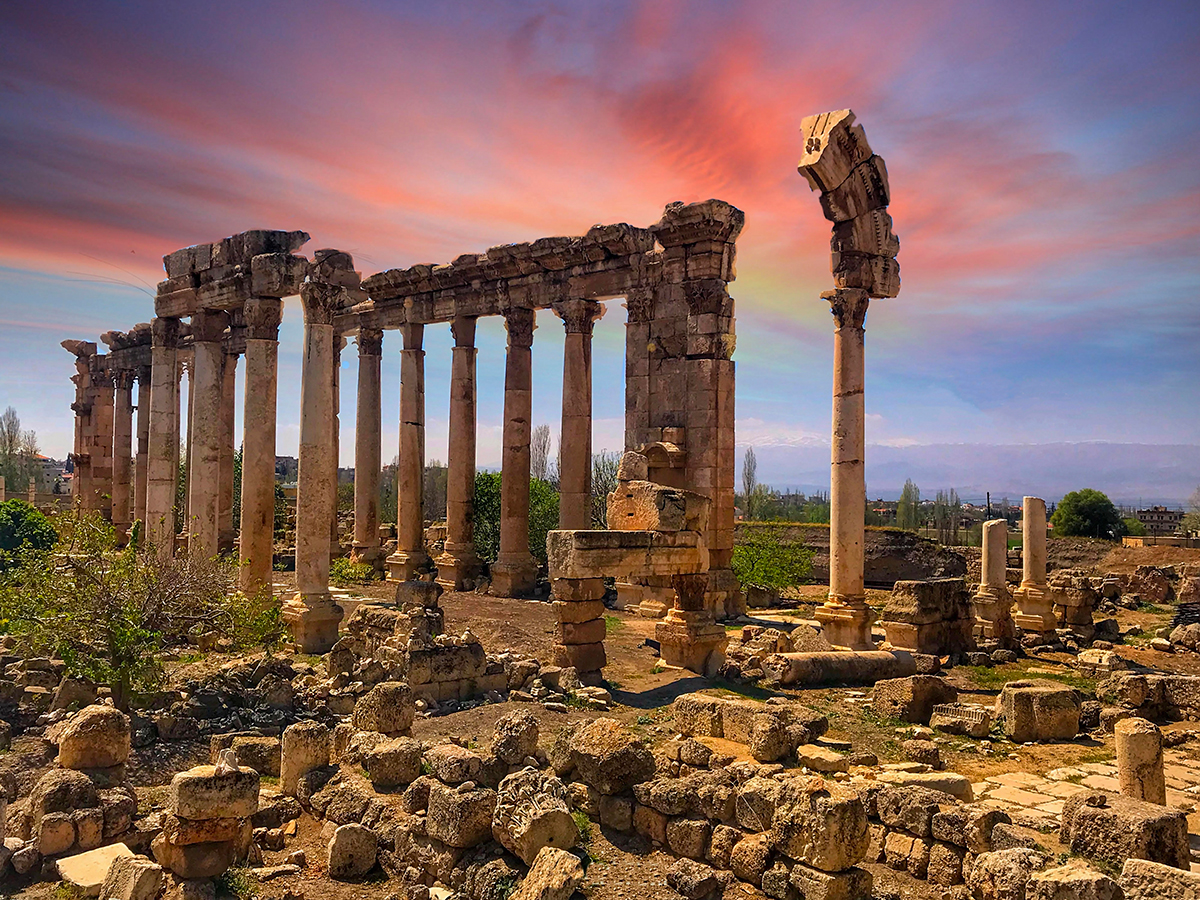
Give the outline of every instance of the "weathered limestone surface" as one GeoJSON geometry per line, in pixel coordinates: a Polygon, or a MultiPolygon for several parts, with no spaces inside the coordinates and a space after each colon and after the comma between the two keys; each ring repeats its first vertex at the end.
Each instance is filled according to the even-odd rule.
{"type": "Polygon", "coordinates": [[[1071,851],[1119,865],[1129,858],[1140,858],[1186,870],[1189,865],[1189,852],[1186,813],[1156,804],[1101,792],[1084,792],[1073,796],[1065,802],[1062,814],[1062,838],[1071,851]]]}
{"type": "Polygon", "coordinates": [[[1007,585],[1006,576],[1008,524],[1006,520],[999,519],[986,521],[982,527],[982,552],[981,583],[973,598],[973,606],[976,619],[975,634],[976,638],[996,640],[1004,647],[1012,647],[1015,642],[1015,633],[1011,610],[1012,598],[1007,585]]]}
{"type": "Polygon", "coordinates": [[[881,615],[888,642],[895,647],[939,656],[964,653],[974,648],[974,619],[963,579],[951,578],[925,581],[898,581],[881,615]]]}
{"type": "Polygon", "coordinates": [[[1021,583],[1014,593],[1014,599],[1020,610],[1014,617],[1014,622],[1026,632],[1041,633],[1053,631],[1058,626],[1053,607],[1053,598],[1047,583],[1046,552],[1046,509],[1044,500],[1034,497],[1025,497],[1023,501],[1022,544],[1023,575],[1021,583]]]}
{"type": "Polygon", "coordinates": [[[215,556],[219,547],[219,520],[223,423],[222,409],[225,354],[222,345],[222,336],[228,324],[228,316],[223,312],[203,310],[192,315],[193,358],[192,377],[192,402],[189,406],[191,423],[191,443],[189,447],[188,487],[188,549],[191,554],[204,558],[215,556]]]}
{"type": "Polygon", "coordinates": [[[244,314],[246,329],[246,382],[244,396],[244,416],[243,445],[239,553],[241,589],[249,595],[261,592],[270,595],[272,588],[275,494],[276,414],[278,360],[278,331],[282,314],[282,302],[273,298],[255,298],[245,303],[244,314]]]}
{"type": "Polygon", "coordinates": [[[455,341],[452,357],[450,395],[447,488],[447,533],[443,553],[437,558],[438,582],[449,590],[461,590],[480,573],[482,565],[475,551],[473,535],[473,506],[476,447],[476,350],[475,346],[476,318],[459,317],[450,324],[455,341]]]}
{"type": "Polygon", "coordinates": [[[1166,805],[1166,790],[1163,763],[1163,746],[1162,733],[1153,723],[1141,718],[1133,717],[1117,722],[1114,732],[1119,782],[1121,794],[1134,799],[1162,805],[1166,805]]]}
{"type": "Polygon", "coordinates": [[[590,299],[573,299],[554,304],[554,312],[564,322],[565,336],[559,466],[560,491],[559,528],[563,530],[585,529],[591,526],[592,412],[592,336],[594,323],[603,316],[606,307],[590,299]]]}
{"type": "Polygon", "coordinates": [[[1125,860],[1121,871],[1120,884],[1125,900],[1161,900],[1166,897],[1175,900],[1200,900],[1200,873],[1132,857],[1125,860]]]}
{"type": "Polygon", "coordinates": [[[1006,684],[1002,690],[999,702],[1005,721],[1005,733],[1015,742],[1068,740],[1075,737],[1079,729],[1080,701],[1077,691],[1058,682],[1044,681],[1014,681],[1006,684]]]}
{"type": "Polygon", "coordinates": [[[355,441],[354,524],[354,547],[356,556],[364,561],[374,562],[379,544],[379,478],[381,459],[381,362],[383,329],[361,329],[357,338],[359,358],[355,441]]]}
{"type": "Polygon", "coordinates": [[[529,549],[528,534],[532,397],[531,350],[535,320],[535,310],[517,307],[505,312],[508,340],[506,359],[501,500],[500,545],[496,562],[492,567],[493,591],[497,596],[515,597],[528,592],[533,587],[537,568],[529,549]]]}
{"type": "Polygon", "coordinates": [[[389,580],[400,582],[410,580],[427,567],[430,561],[424,546],[423,488],[425,459],[425,406],[423,324],[408,324],[401,327],[404,345],[401,356],[399,463],[397,474],[397,549],[388,559],[389,580]]]}

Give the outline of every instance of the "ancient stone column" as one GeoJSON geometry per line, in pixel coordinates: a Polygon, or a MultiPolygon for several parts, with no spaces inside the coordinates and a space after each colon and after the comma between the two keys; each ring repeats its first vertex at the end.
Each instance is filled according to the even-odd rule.
{"type": "Polygon", "coordinates": [[[132,389],[135,373],[132,369],[115,370],[114,378],[113,476],[111,488],[112,504],[112,522],[119,537],[127,534],[132,522],[132,486],[131,472],[133,420],[132,389]]]}
{"type": "Polygon", "coordinates": [[[354,516],[354,553],[356,559],[374,564],[379,554],[379,483],[381,467],[381,357],[383,329],[360,328],[357,340],[359,358],[355,441],[354,516]]]}
{"type": "Polygon", "coordinates": [[[332,514],[330,522],[330,561],[341,557],[342,551],[338,518],[338,495],[340,460],[340,390],[341,354],[347,343],[346,337],[336,333],[333,345],[334,351],[332,389],[333,414],[330,426],[333,436],[334,477],[331,487],[332,493],[331,508],[332,514]]]}
{"type": "Polygon", "coordinates": [[[1021,584],[1014,593],[1014,599],[1020,611],[1014,618],[1015,623],[1026,632],[1041,633],[1054,631],[1058,623],[1053,608],[1053,596],[1047,583],[1046,530],[1046,507],[1043,499],[1028,496],[1023,499],[1022,545],[1023,575],[1021,584]]]}
{"type": "Polygon", "coordinates": [[[833,647],[856,650],[872,649],[871,624],[873,616],[865,601],[864,575],[865,483],[864,465],[865,443],[864,360],[865,322],[869,301],[866,290],[839,289],[821,294],[830,303],[835,322],[832,433],[830,551],[830,588],[828,600],[815,613],[826,638],[833,647]]]}
{"type": "Polygon", "coordinates": [[[225,359],[222,336],[228,323],[227,313],[200,309],[192,317],[193,352],[194,356],[192,371],[195,386],[192,394],[193,410],[190,414],[193,445],[190,449],[190,459],[188,476],[189,554],[201,558],[211,558],[218,553],[221,471],[221,450],[224,432],[222,413],[225,359]]]}
{"type": "Polygon", "coordinates": [[[240,564],[239,577],[241,589],[248,595],[263,592],[270,597],[272,587],[275,493],[276,420],[278,356],[278,330],[282,313],[282,301],[272,298],[254,298],[246,302],[244,309],[246,325],[246,355],[239,553],[240,564]]]}
{"type": "Polygon", "coordinates": [[[976,623],[974,631],[977,639],[999,641],[1007,648],[1014,640],[1014,628],[1011,611],[1012,602],[1006,579],[1008,525],[1005,519],[986,521],[982,527],[982,550],[981,583],[972,600],[976,623]]]}
{"type": "Polygon", "coordinates": [[[112,373],[99,357],[92,357],[91,396],[91,436],[88,451],[91,479],[91,496],[89,508],[99,511],[104,518],[112,522],[112,498],[114,427],[114,394],[112,373]]]}
{"type": "Polygon", "coordinates": [[[183,478],[184,480],[182,504],[182,538],[185,546],[191,527],[191,486],[193,473],[194,421],[195,393],[195,351],[193,345],[188,345],[186,355],[181,364],[182,374],[187,374],[188,390],[186,427],[185,429],[183,478]]]}
{"type": "Polygon", "coordinates": [[[592,339],[594,323],[603,316],[605,308],[600,302],[584,299],[573,299],[553,304],[554,311],[563,321],[565,334],[559,469],[560,489],[559,530],[581,530],[591,528],[592,386],[592,339]]]}
{"type": "Polygon", "coordinates": [[[179,390],[177,353],[180,323],[178,319],[158,317],[152,323],[152,380],[150,396],[150,427],[148,445],[145,526],[150,545],[163,555],[172,555],[174,548],[175,530],[174,509],[178,468],[179,436],[179,390]]]}
{"type": "Polygon", "coordinates": [[[6,498],[6,492],[5,477],[0,475],[0,503],[5,502],[6,498]]]}
{"type": "Polygon", "coordinates": [[[28,488],[27,501],[29,505],[36,506],[36,478],[30,477],[28,484],[28,488]]]}
{"type": "Polygon", "coordinates": [[[219,547],[222,552],[232,551],[237,532],[233,518],[233,504],[235,457],[236,453],[234,444],[236,405],[236,373],[239,354],[230,351],[227,344],[225,350],[221,391],[220,474],[218,513],[218,533],[219,547]]]}
{"type": "Polygon", "coordinates": [[[481,569],[473,538],[473,510],[476,446],[476,350],[475,345],[476,319],[463,317],[454,319],[450,326],[456,343],[453,350],[450,390],[447,490],[447,532],[443,552],[436,560],[438,572],[437,581],[447,590],[464,590],[467,580],[476,578],[481,569]]]}
{"type": "Polygon", "coordinates": [[[425,458],[425,411],[423,325],[416,323],[406,323],[400,329],[402,335],[399,458],[397,477],[397,549],[387,560],[389,581],[407,581],[431,564],[424,542],[423,489],[425,458]]]}
{"type": "Polygon", "coordinates": [[[529,515],[531,412],[531,347],[536,315],[532,309],[514,308],[505,313],[508,340],[506,361],[502,463],[500,545],[496,562],[492,567],[492,591],[495,596],[514,597],[531,591],[536,581],[537,565],[529,550],[529,515]]]}
{"type": "Polygon", "coordinates": [[[1145,719],[1134,717],[1118,721],[1115,727],[1115,743],[1120,793],[1131,798],[1161,805],[1166,804],[1162,733],[1156,725],[1145,719]]]}
{"type": "Polygon", "coordinates": [[[330,523],[334,514],[333,506],[337,469],[334,436],[331,426],[334,410],[332,391],[335,348],[334,317],[340,308],[343,291],[340,287],[309,281],[301,289],[305,326],[301,394],[300,453],[298,482],[296,538],[296,560],[297,594],[283,605],[282,614],[296,644],[304,653],[326,653],[336,641],[338,625],[343,615],[341,608],[331,600],[328,588],[330,560],[330,523]]]}
{"type": "Polygon", "coordinates": [[[142,522],[145,528],[146,513],[149,443],[152,383],[152,366],[140,366],[137,372],[138,388],[136,426],[136,454],[134,484],[134,519],[142,522]]]}

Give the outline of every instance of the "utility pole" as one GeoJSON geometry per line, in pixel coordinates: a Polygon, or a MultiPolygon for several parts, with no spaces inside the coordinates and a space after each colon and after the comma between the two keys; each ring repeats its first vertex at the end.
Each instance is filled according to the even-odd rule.
{"type": "Polygon", "coordinates": [[[990,500],[990,491],[986,493],[986,519],[990,520],[992,517],[992,512],[990,500]]]}

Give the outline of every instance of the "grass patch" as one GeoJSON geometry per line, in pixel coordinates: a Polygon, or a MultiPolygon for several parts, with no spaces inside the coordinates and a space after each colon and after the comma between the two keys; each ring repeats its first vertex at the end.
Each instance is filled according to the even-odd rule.
{"type": "MultiPolygon", "coordinates": [[[[1111,762],[1115,757],[1115,752],[1108,748],[1102,747],[1081,754],[1076,760],[1076,764],[1111,762]]],[[[1080,776],[1081,781],[1083,776],[1080,776]]]]}
{"type": "Polygon", "coordinates": [[[214,880],[217,895],[225,894],[234,897],[238,900],[249,900],[257,896],[258,890],[257,884],[246,868],[231,868],[217,876],[214,880]]]}
{"type": "Polygon", "coordinates": [[[178,664],[189,664],[201,661],[206,658],[206,654],[201,652],[191,652],[182,654],[177,659],[178,664]]]}
{"type": "Polygon", "coordinates": [[[605,627],[605,634],[610,636],[626,626],[621,618],[613,615],[604,615],[605,627]]]}
{"type": "Polygon", "coordinates": [[[78,886],[64,882],[60,882],[55,888],[52,895],[55,900],[84,900],[85,895],[78,886]]]}
{"type": "Polygon", "coordinates": [[[721,678],[712,680],[712,686],[721,692],[740,696],[749,699],[763,701],[775,695],[772,691],[757,686],[734,683],[721,678]]]}
{"type": "Polygon", "coordinates": [[[1071,672],[1031,672],[1027,669],[1037,661],[1027,660],[1021,662],[992,667],[976,666],[960,666],[955,669],[962,672],[970,681],[983,690],[1000,691],[1009,681],[1024,680],[1046,680],[1059,682],[1086,693],[1095,693],[1097,680],[1071,672]]]}
{"type": "Polygon", "coordinates": [[[592,835],[592,822],[582,810],[574,810],[571,815],[579,833],[581,843],[586,844],[590,842],[592,835]]]}

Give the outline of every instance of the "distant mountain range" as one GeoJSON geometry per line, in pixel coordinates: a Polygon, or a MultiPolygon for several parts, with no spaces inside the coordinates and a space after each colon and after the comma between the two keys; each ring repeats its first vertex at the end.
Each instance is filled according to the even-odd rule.
{"type": "MultiPolygon", "coordinates": [[[[1182,506],[1200,484],[1200,445],[1161,445],[1126,443],[1088,442],[1068,443],[993,445],[985,444],[939,444],[903,446],[869,445],[866,454],[867,493],[870,498],[896,499],[908,477],[919,486],[923,498],[931,498],[940,489],[954,488],[964,501],[981,501],[989,490],[994,502],[1006,496],[1012,504],[1028,493],[1054,503],[1070,490],[1090,487],[1104,492],[1118,504],[1182,506]]],[[[825,492],[829,487],[829,446],[807,440],[798,442],[754,445],[760,481],[778,489],[825,492]]],[[[738,476],[746,446],[739,446],[738,476]]]]}

